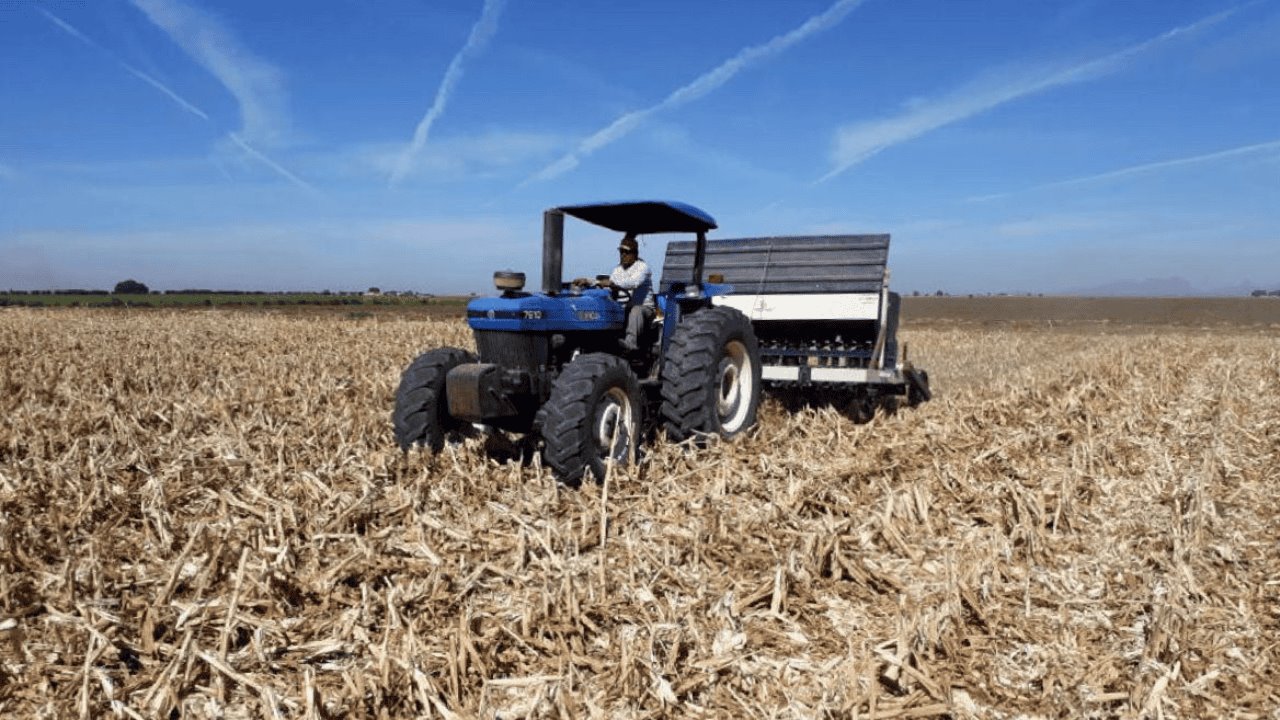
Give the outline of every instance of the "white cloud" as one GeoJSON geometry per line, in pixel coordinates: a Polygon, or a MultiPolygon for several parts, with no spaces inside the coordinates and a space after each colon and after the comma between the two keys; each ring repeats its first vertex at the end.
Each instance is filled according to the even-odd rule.
{"type": "Polygon", "coordinates": [[[0,162],[0,181],[12,181],[18,179],[19,175],[16,169],[9,165],[3,162],[0,162]]]}
{"type": "Polygon", "coordinates": [[[888,148],[919,137],[939,128],[961,121],[1012,101],[1060,86],[1088,81],[1116,72],[1138,56],[1172,39],[1204,28],[1221,21],[1235,11],[1229,10],[1208,17],[1189,25],[1175,28],[1151,39],[1089,61],[1061,69],[1038,70],[1008,69],[969,83],[934,101],[913,101],[907,112],[893,117],[847,125],[837,130],[831,157],[832,169],[817,182],[825,182],[888,148]]]}
{"type": "Polygon", "coordinates": [[[198,63],[214,76],[234,97],[239,105],[242,127],[236,134],[246,143],[268,146],[282,143],[287,135],[288,123],[283,75],[276,67],[253,54],[215,17],[200,9],[179,0],[131,0],[133,4],[198,63]]]}
{"type": "Polygon", "coordinates": [[[465,61],[484,48],[496,31],[498,22],[505,0],[485,0],[481,15],[473,27],[463,47],[454,57],[447,68],[432,105],[417,126],[411,141],[399,157],[390,176],[389,184],[393,185],[402,180],[411,170],[414,158],[420,153],[427,142],[431,127],[443,112],[455,86],[461,77],[465,61]]]}
{"type": "MultiPolygon", "coordinates": [[[[492,174],[502,169],[544,160],[563,144],[563,138],[555,135],[529,132],[490,130],[474,134],[438,138],[413,156],[408,174],[424,182],[450,181],[492,174]]],[[[400,144],[381,143],[361,145],[335,153],[316,157],[312,160],[323,172],[337,176],[373,174],[384,177],[396,170],[403,158],[403,148],[400,144]]]]}
{"type": "MultiPolygon", "coordinates": [[[[223,83],[239,101],[245,129],[240,133],[232,132],[226,135],[231,144],[292,183],[312,192],[316,189],[263,152],[247,139],[251,131],[265,143],[276,139],[282,127],[281,117],[268,106],[278,102],[282,94],[274,69],[244,52],[215,20],[174,0],[133,0],[135,4],[223,83]]],[[[117,54],[97,43],[71,24],[43,8],[37,8],[45,17],[69,35],[107,55],[126,71],[161,93],[187,112],[213,125],[208,114],[165,84],[120,58],[117,54]]]]}
{"type": "MultiPolygon", "coordinates": [[[[131,0],[155,24],[167,33],[179,46],[216,77],[236,99],[241,110],[242,131],[227,133],[227,140],[241,151],[297,186],[313,192],[315,188],[271,158],[257,146],[277,143],[282,139],[287,123],[284,111],[284,92],[279,70],[245,50],[217,20],[198,9],[176,0],[131,0]]],[[[167,96],[185,110],[212,124],[208,114],[150,75],[125,62],[115,54],[90,39],[74,27],[46,11],[42,10],[49,19],[75,37],[109,55],[128,72],[167,96]]]]}
{"type": "MultiPolygon", "coordinates": [[[[64,180],[80,179],[113,186],[130,179],[171,185],[208,182],[208,163],[212,162],[219,175],[229,181],[244,174],[230,170],[252,171],[257,167],[265,167],[309,192],[340,193],[343,188],[368,187],[368,183],[381,183],[394,166],[402,148],[398,143],[373,143],[292,151],[288,167],[264,155],[256,148],[246,148],[229,135],[222,136],[211,154],[105,160],[26,163],[32,172],[51,173],[64,180]],[[313,188],[317,182],[323,189],[313,188]]],[[[414,162],[413,182],[427,185],[508,176],[516,169],[547,160],[564,143],[564,136],[493,129],[470,135],[442,137],[432,142],[414,162]]]]}
{"type": "Polygon", "coordinates": [[[584,158],[629,134],[653,116],[696,100],[721,87],[741,71],[783,51],[814,34],[836,25],[864,0],[838,0],[823,12],[811,17],[798,27],[759,45],[746,47],[715,68],[676,90],[659,103],[647,108],[626,113],[610,124],[580,142],[578,146],[521,184],[552,179],[577,167],[584,158]]]}

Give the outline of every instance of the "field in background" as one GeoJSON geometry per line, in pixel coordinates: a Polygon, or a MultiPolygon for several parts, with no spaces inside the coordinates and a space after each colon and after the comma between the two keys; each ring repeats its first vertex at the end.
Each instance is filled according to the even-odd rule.
{"type": "Polygon", "coordinates": [[[232,292],[123,294],[55,293],[48,294],[0,293],[0,306],[35,307],[142,308],[204,308],[213,307],[237,309],[298,309],[312,307],[356,308],[381,311],[394,310],[425,314],[456,313],[460,315],[468,298],[452,296],[414,296],[313,293],[236,293],[232,292]]]}
{"type": "Polygon", "coordinates": [[[1280,518],[1274,485],[1280,468],[1280,332],[1272,321],[1180,326],[1088,321],[1064,331],[1042,319],[990,326],[998,317],[941,318],[908,298],[906,339],[935,386],[935,401],[857,426],[831,407],[788,413],[770,399],[750,437],[697,452],[654,445],[642,465],[577,492],[559,489],[537,463],[502,462],[503,444],[476,438],[435,457],[394,451],[388,417],[400,369],[425,346],[471,343],[464,322],[393,314],[61,310],[0,309],[0,715],[8,717],[290,717],[822,717],[1266,717],[1280,709],[1280,518]]]}
{"type": "MultiPolygon", "coordinates": [[[[958,323],[1055,325],[1215,325],[1280,326],[1280,298],[1110,298],[999,296],[903,297],[902,318],[905,324],[958,323]]],[[[468,296],[376,296],[311,293],[190,293],[131,295],[50,294],[44,295],[0,293],[0,305],[39,307],[214,309],[238,311],[262,311],[316,315],[334,314],[361,317],[360,313],[414,317],[464,317],[468,296]]]]}
{"type": "Polygon", "coordinates": [[[1104,298],[1060,296],[1046,297],[991,296],[981,297],[921,297],[903,297],[902,319],[907,323],[932,322],[1050,324],[1188,325],[1192,326],[1245,325],[1280,326],[1280,298],[1225,297],[1209,298],[1136,298],[1116,297],[1104,298]]]}

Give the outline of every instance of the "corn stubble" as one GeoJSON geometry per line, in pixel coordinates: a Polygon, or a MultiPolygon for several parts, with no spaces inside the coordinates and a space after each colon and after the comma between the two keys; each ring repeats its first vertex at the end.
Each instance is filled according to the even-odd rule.
{"type": "Polygon", "coordinates": [[[399,371],[425,346],[471,344],[462,322],[278,318],[259,314],[46,312],[0,312],[0,716],[49,718],[750,717],[1266,717],[1280,708],[1280,535],[1274,490],[1280,452],[1280,362],[1274,330],[1147,330],[1108,334],[938,326],[907,330],[917,362],[930,370],[938,397],[922,407],[855,425],[830,407],[789,413],[767,400],[758,429],[738,442],[692,453],[655,443],[639,468],[617,470],[604,485],[564,491],[538,463],[498,462],[477,437],[434,456],[395,450],[388,416],[399,371]]]}

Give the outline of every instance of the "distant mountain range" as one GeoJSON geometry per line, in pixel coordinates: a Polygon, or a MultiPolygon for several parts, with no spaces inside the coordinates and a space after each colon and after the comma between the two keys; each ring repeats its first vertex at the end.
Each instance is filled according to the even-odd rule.
{"type": "Polygon", "coordinates": [[[1269,291],[1280,289],[1280,282],[1259,284],[1247,280],[1230,286],[1207,288],[1198,288],[1185,278],[1178,277],[1167,278],[1125,279],[1092,286],[1065,288],[1061,292],[1068,295],[1120,297],[1235,296],[1248,296],[1253,290],[1264,289],[1269,291]]]}

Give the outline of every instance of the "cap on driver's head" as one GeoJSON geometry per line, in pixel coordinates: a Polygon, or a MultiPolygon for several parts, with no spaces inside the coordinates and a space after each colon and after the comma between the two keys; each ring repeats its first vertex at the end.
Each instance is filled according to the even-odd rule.
{"type": "Polygon", "coordinates": [[[619,251],[631,251],[633,252],[638,251],[638,243],[633,235],[629,234],[623,238],[618,247],[619,251]]]}

